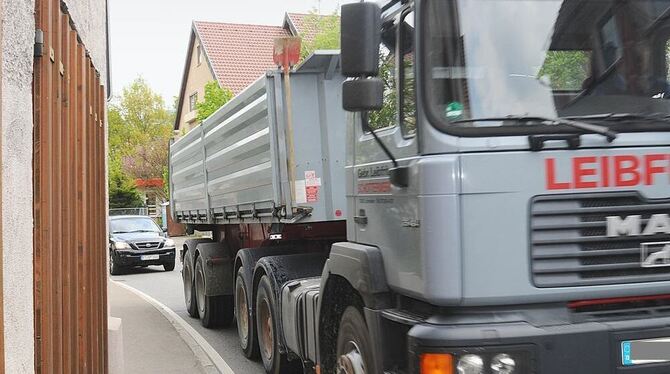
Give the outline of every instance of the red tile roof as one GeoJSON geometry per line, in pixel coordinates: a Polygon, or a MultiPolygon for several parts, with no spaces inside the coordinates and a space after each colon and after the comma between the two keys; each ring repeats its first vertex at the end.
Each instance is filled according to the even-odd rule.
{"type": "Polygon", "coordinates": [[[289,19],[295,29],[291,31],[296,33],[307,41],[311,41],[318,32],[317,25],[312,17],[314,17],[314,14],[292,13],[287,13],[285,22],[284,27],[291,27],[287,23],[289,19]]]}
{"type": "Polygon", "coordinates": [[[268,70],[274,68],[273,57],[274,38],[290,35],[283,27],[255,25],[207,22],[196,21],[194,24],[195,30],[204,47],[206,55],[210,62],[215,76],[221,86],[229,89],[237,94],[255,81],[268,70]]]}

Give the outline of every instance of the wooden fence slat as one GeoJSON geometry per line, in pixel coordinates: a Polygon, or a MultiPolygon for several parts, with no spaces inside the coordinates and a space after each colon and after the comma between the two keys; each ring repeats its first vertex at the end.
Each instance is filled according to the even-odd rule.
{"type": "Polygon", "coordinates": [[[37,373],[107,373],[106,341],[107,337],[106,272],[107,241],[106,237],[105,134],[104,128],[105,98],[99,75],[71,23],[69,15],[64,12],[60,0],[36,0],[36,27],[44,32],[44,54],[35,58],[34,101],[34,215],[35,219],[34,244],[35,363],[37,373]]]}

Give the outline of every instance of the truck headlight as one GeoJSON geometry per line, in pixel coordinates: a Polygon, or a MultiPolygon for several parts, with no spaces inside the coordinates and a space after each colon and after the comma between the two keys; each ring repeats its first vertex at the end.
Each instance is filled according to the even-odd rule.
{"type": "Polygon", "coordinates": [[[420,355],[418,373],[423,374],[517,374],[534,372],[533,363],[533,347],[527,346],[512,346],[507,348],[501,347],[482,347],[457,350],[446,350],[442,352],[425,352],[420,355]]]}
{"type": "Polygon", "coordinates": [[[175,241],[171,239],[168,238],[165,242],[164,245],[166,247],[174,247],[175,245],[175,241]]]}
{"type": "Polygon", "coordinates": [[[512,374],[515,372],[516,364],[515,360],[507,354],[499,354],[494,356],[491,362],[491,369],[494,374],[512,374]]]}
{"type": "Polygon", "coordinates": [[[478,355],[472,354],[468,354],[463,356],[458,360],[456,368],[458,374],[480,374],[484,373],[484,361],[482,357],[478,355]]]}
{"type": "Polygon", "coordinates": [[[124,250],[131,249],[130,245],[129,244],[125,242],[120,241],[114,243],[114,248],[118,250],[124,250]]]}

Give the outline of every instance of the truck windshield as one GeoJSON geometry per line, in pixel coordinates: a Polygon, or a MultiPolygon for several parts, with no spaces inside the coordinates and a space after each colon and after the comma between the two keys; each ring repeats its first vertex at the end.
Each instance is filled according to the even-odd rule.
{"type": "Polygon", "coordinates": [[[436,124],[445,131],[466,129],[473,133],[505,134],[543,127],[549,132],[549,127],[539,121],[491,120],[496,118],[517,117],[570,118],[611,126],[620,131],[640,131],[634,127],[656,122],[657,129],[667,131],[670,112],[670,84],[669,77],[670,45],[670,0],[426,0],[423,7],[425,64],[424,75],[429,111],[436,124]]]}

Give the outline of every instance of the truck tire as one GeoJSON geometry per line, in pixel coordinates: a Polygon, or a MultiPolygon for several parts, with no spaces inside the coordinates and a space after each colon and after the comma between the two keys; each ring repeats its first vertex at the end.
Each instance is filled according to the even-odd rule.
{"type": "Polygon", "coordinates": [[[257,290],[256,309],[257,332],[261,358],[265,369],[268,374],[293,374],[302,372],[302,364],[299,360],[289,361],[286,353],[281,353],[279,349],[279,342],[278,329],[279,321],[276,321],[277,311],[277,305],[269,278],[265,274],[259,282],[257,290]]]}
{"type": "MultiPolygon", "coordinates": [[[[184,261],[182,273],[184,291],[185,303],[188,314],[193,318],[197,318],[199,317],[197,305],[195,288],[194,279],[194,270],[191,265],[193,261],[184,261]]],[[[185,254],[185,256],[192,256],[194,251],[188,250],[185,254]]]]}
{"type": "Polygon", "coordinates": [[[205,265],[202,255],[196,259],[195,276],[196,303],[202,326],[207,328],[224,327],[231,326],[233,319],[233,313],[234,309],[230,307],[232,300],[232,296],[207,296],[205,293],[205,265]]]}
{"type": "Polygon", "coordinates": [[[372,347],[366,323],[359,309],[354,306],[348,306],[345,310],[340,321],[338,332],[336,351],[337,365],[337,373],[351,374],[356,373],[376,373],[372,359],[372,347]]]}
{"type": "Polygon", "coordinates": [[[237,325],[238,334],[240,345],[244,354],[248,358],[254,358],[258,356],[258,343],[255,328],[255,320],[252,311],[248,304],[250,294],[243,275],[243,268],[240,267],[237,273],[235,285],[235,305],[237,325]]]}
{"type": "Polygon", "coordinates": [[[115,260],[114,261],[114,256],[113,252],[110,251],[109,258],[109,270],[111,275],[121,275],[123,272],[123,267],[119,266],[115,260]]]}

